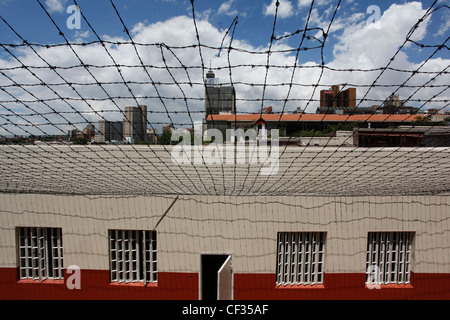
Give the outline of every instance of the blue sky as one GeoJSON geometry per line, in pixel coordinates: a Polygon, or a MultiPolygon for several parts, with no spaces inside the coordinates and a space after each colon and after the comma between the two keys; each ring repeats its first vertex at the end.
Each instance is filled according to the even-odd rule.
{"type": "MultiPolygon", "coordinates": [[[[239,23],[235,33],[235,37],[246,41],[255,47],[264,46],[269,42],[273,24],[274,16],[267,13],[266,8],[271,5],[273,0],[195,0],[196,15],[200,19],[207,19],[212,25],[221,30],[227,29],[235,17],[239,16],[239,23]]],[[[0,14],[26,39],[31,42],[44,43],[58,43],[62,40],[36,0],[0,0],[0,14]]],[[[192,12],[190,0],[115,0],[114,2],[127,25],[130,29],[138,23],[152,24],[161,21],[165,21],[173,17],[183,15],[191,16],[192,12]]],[[[100,35],[123,36],[123,30],[109,0],[77,0],[78,3],[94,28],[100,35]]],[[[293,32],[298,29],[304,27],[310,6],[310,0],[282,0],[280,6],[276,29],[276,35],[293,32]],[[284,13],[288,9],[289,14],[284,13]]],[[[362,0],[342,0],[341,5],[337,14],[336,19],[349,19],[354,13],[361,13],[361,19],[369,19],[373,13],[367,13],[368,7],[375,5],[380,8],[381,14],[393,4],[403,4],[406,0],[396,1],[362,0]]],[[[57,23],[63,30],[70,40],[75,40],[89,30],[83,20],[81,30],[68,30],[65,26],[66,21],[70,14],[66,13],[66,8],[74,3],[70,0],[41,0],[57,23]]],[[[429,27],[429,36],[432,43],[443,41],[448,33],[437,35],[444,25],[448,32],[449,10],[441,10],[432,21],[429,27]]],[[[338,2],[337,0],[316,0],[314,7],[318,14],[329,19],[338,2]]],[[[0,30],[3,43],[14,43],[19,40],[2,22],[0,30]]],[[[423,9],[427,8],[435,1],[429,0],[421,0],[423,9]]],[[[299,41],[299,37],[289,39],[288,43],[295,47],[299,41]]],[[[91,33],[82,40],[96,40],[91,33]]],[[[444,0],[439,3],[448,5],[449,1],[444,0]]],[[[331,38],[331,44],[325,48],[331,48],[334,38],[331,38]]],[[[315,27],[314,22],[309,26],[315,27]]]]}
{"type": "MultiPolygon", "coordinates": [[[[275,111],[303,109],[314,114],[320,89],[336,84],[359,85],[357,97],[370,100],[360,102],[360,106],[370,106],[386,99],[394,92],[404,98],[412,98],[409,104],[424,108],[446,108],[443,100],[450,100],[450,93],[441,89],[450,83],[449,74],[432,77],[450,65],[450,55],[447,47],[431,57],[435,48],[421,48],[410,43],[396,54],[412,27],[425,13],[434,0],[413,1],[342,0],[324,48],[324,62],[329,68],[366,70],[386,67],[396,53],[392,66],[399,69],[429,71],[435,74],[418,74],[406,83],[411,87],[397,87],[406,80],[409,74],[389,70],[385,72],[338,72],[326,70],[321,74],[319,68],[307,68],[321,63],[320,49],[301,51],[296,65],[305,69],[294,69],[295,53],[290,51],[298,47],[302,36],[297,35],[273,42],[272,50],[280,51],[268,57],[265,53],[268,48],[274,22],[274,0],[195,0],[195,6],[198,28],[202,44],[218,47],[225,35],[226,30],[237,16],[239,22],[235,30],[233,45],[237,50],[230,53],[230,61],[233,66],[269,63],[276,66],[267,73],[265,68],[235,67],[230,78],[228,69],[229,63],[226,50],[219,57],[217,50],[202,49],[204,67],[211,65],[222,83],[235,82],[238,112],[258,112],[262,106],[273,106],[275,111]],[[442,87],[426,87],[415,92],[415,86],[421,86],[431,80],[442,87]],[[367,89],[377,77],[383,86],[367,89]],[[438,100],[423,105],[417,101],[433,98],[438,100]],[[366,12],[371,5],[379,9],[379,18],[374,11],[366,12]],[[296,86],[290,91],[287,84],[292,80],[296,86]],[[312,89],[312,84],[320,84],[319,90],[312,89]],[[263,53],[258,55],[245,53],[247,51],[263,53]],[[266,90],[261,89],[264,82],[268,85],[266,90]],[[287,105],[282,102],[289,98],[287,105]]],[[[80,93],[90,101],[89,105],[79,102],[70,87],[58,85],[59,79],[52,70],[36,69],[34,75],[24,70],[7,70],[6,74],[19,84],[30,84],[28,93],[14,87],[8,77],[0,77],[0,83],[10,94],[0,93],[0,99],[4,105],[20,114],[31,113],[22,105],[17,105],[11,95],[28,103],[30,107],[45,111],[50,111],[33,98],[30,92],[40,99],[50,99],[48,104],[56,110],[67,111],[67,104],[56,101],[54,92],[69,99],[72,108],[86,112],[86,117],[95,124],[100,118],[89,110],[105,112],[113,108],[122,108],[136,103],[124,85],[105,85],[104,90],[88,85],[77,86],[80,93]],[[43,79],[54,91],[38,85],[43,79]],[[114,98],[112,102],[105,99],[105,91],[114,98]]],[[[197,43],[190,0],[113,0],[135,41],[143,43],[165,43],[171,46],[192,45],[197,43]]],[[[151,119],[159,129],[163,123],[175,122],[188,125],[192,122],[183,111],[194,110],[193,120],[200,120],[204,104],[203,70],[194,68],[188,71],[194,86],[162,85],[158,87],[133,84],[130,88],[139,101],[155,112],[151,119]],[[170,97],[181,98],[188,97],[188,105],[170,97]],[[163,102],[153,98],[157,93],[164,97],[163,102]]],[[[65,43],[36,0],[0,0],[0,14],[27,42],[43,44],[65,43]]],[[[102,39],[127,41],[123,28],[109,0],[77,0],[83,13],[102,39]]],[[[281,0],[275,31],[276,38],[304,28],[312,0],[281,0]]],[[[447,40],[450,34],[450,9],[442,8],[426,19],[410,38],[425,45],[449,44],[447,40]]],[[[69,30],[66,24],[68,17],[67,8],[73,4],[73,0],[39,0],[71,42],[82,43],[97,40],[84,20],[79,29],[69,30]]],[[[308,27],[327,29],[339,0],[315,0],[308,27]]],[[[64,67],[79,65],[79,61],[67,47],[49,49],[37,48],[38,52],[51,65],[64,67]]],[[[99,44],[75,48],[85,63],[98,66],[112,63],[111,59],[99,44]]],[[[195,48],[175,51],[177,60],[167,51],[165,57],[169,67],[179,67],[180,60],[185,66],[200,66],[199,50],[195,48]]],[[[139,60],[130,46],[108,46],[109,52],[120,65],[139,65],[139,60]]],[[[153,80],[164,82],[187,82],[184,70],[173,70],[171,75],[164,69],[151,69],[153,80]]],[[[89,84],[96,81],[85,70],[75,69],[60,71],[68,82],[89,84]]],[[[164,66],[160,48],[138,48],[145,65],[164,66]]],[[[29,48],[8,48],[27,65],[43,65],[42,61],[29,48]]],[[[21,44],[20,39],[0,20],[0,44],[21,44]]],[[[121,81],[120,73],[113,69],[91,70],[100,82],[121,81]]],[[[124,67],[121,72],[126,81],[148,81],[148,76],[141,70],[124,67]]],[[[6,50],[0,49],[0,69],[6,70],[20,65],[6,50]]],[[[304,41],[303,47],[317,46],[318,42],[313,39],[304,41]]],[[[307,35],[323,40],[321,32],[311,31],[307,35]]],[[[119,121],[120,114],[113,113],[105,115],[119,121]]],[[[449,0],[441,0],[434,6],[449,5],[449,0]]],[[[224,42],[227,46],[232,39],[228,35],[224,42]]],[[[45,118],[28,121],[46,122],[45,118]]],[[[8,113],[0,108],[0,115],[8,113]]],[[[70,120],[82,123],[83,119],[70,120]]],[[[25,120],[16,118],[17,123],[25,120]]]]}

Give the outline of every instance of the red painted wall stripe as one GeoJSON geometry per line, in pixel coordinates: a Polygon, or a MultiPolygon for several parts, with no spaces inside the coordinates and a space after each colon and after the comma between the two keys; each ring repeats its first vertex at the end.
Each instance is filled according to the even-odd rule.
{"type": "MultiPolygon", "coordinates": [[[[365,274],[326,274],[324,285],[318,288],[276,288],[274,274],[234,274],[234,294],[235,300],[332,300],[341,299],[345,300],[367,299],[415,299],[419,300],[434,299],[450,300],[450,274],[416,274],[412,274],[412,287],[406,288],[383,288],[379,290],[371,290],[365,287],[365,274]]],[[[149,287],[121,285],[111,285],[109,281],[109,271],[87,270],[81,270],[81,290],[68,290],[64,282],[45,284],[47,283],[23,283],[17,281],[17,271],[14,267],[7,269],[0,269],[0,300],[7,300],[75,300],[79,299],[86,300],[198,300],[199,294],[199,276],[195,273],[169,273],[159,272],[158,277],[158,285],[149,287]]]]}
{"type": "MultiPolygon", "coordinates": [[[[150,300],[198,300],[198,275],[189,273],[158,273],[158,286],[149,286],[111,285],[110,280],[109,271],[87,270],[81,270],[81,290],[69,290],[66,286],[65,282],[60,284],[32,283],[22,283],[17,281],[17,274],[16,269],[0,269],[0,300],[33,300],[37,299],[42,300],[150,300]]],[[[66,279],[71,275],[66,275],[66,279]]]]}
{"type": "Polygon", "coordinates": [[[450,299],[450,274],[412,274],[412,285],[404,288],[383,288],[379,290],[371,290],[365,287],[366,274],[325,274],[324,285],[317,289],[311,288],[306,289],[296,288],[276,288],[274,283],[275,281],[275,275],[271,274],[235,274],[235,299],[240,300],[360,300],[372,300],[415,299],[419,300],[436,299],[450,299]]]}

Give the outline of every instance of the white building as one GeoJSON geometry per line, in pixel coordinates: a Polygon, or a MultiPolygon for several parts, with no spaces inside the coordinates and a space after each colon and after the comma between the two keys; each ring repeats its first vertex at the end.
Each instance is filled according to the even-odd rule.
{"type": "Polygon", "coordinates": [[[22,298],[151,299],[226,299],[336,299],[449,298],[450,272],[450,175],[449,148],[435,149],[287,148],[280,156],[279,172],[271,177],[258,174],[263,164],[176,165],[171,162],[167,146],[0,146],[0,217],[2,231],[0,241],[2,299],[22,298]],[[72,265],[80,266],[81,290],[69,290],[67,268],[72,265]]]}

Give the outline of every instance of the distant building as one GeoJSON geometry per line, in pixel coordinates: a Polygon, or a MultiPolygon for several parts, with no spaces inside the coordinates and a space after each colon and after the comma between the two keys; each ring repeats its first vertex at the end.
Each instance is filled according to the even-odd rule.
{"type": "Polygon", "coordinates": [[[123,122],[118,121],[116,122],[110,122],[110,141],[117,141],[117,142],[125,140],[123,138],[123,122]]]}
{"type": "Polygon", "coordinates": [[[301,107],[296,107],[298,108],[291,113],[293,114],[306,114],[306,110],[301,107]]]}
{"type": "Polygon", "coordinates": [[[99,123],[99,129],[95,139],[96,142],[101,143],[105,143],[103,142],[109,141],[110,131],[109,121],[104,120],[100,120],[99,123]]]}
{"type": "Polygon", "coordinates": [[[450,111],[445,110],[441,109],[433,108],[431,108],[425,111],[430,115],[449,115],[450,117],[450,111]]]}
{"type": "Polygon", "coordinates": [[[95,134],[96,130],[94,125],[89,124],[84,128],[82,132],[85,138],[90,141],[94,139],[95,138],[95,134]]]}
{"type": "Polygon", "coordinates": [[[74,141],[77,137],[77,135],[81,132],[77,129],[73,129],[68,131],[68,138],[69,136],[68,140],[70,141],[74,141]]]}
{"type": "Polygon", "coordinates": [[[412,107],[408,106],[404,106],[405,102],[404,100],[400,100],[399,95],[391,95],[384,103],[379,109],[380,110],[385,114],[414,114],[418,113],[419,109],[417,108],[412,107]]]}
{"type": "Polygon", "coordinates": [[[148,142],[151,144],[157,144],[158,140],[158,133],[157,129],[147,129],[148,142]]]}
{"type": "Polygon", "coordinates": [[[205,112],[206,116],[213,114],[227,113],[236,114],[236,95],[234,87],[230,86],[219,86],[219,79],[215,77],[215,74],[210,70],[206,76],[205,103],[205,112]]]}
{"type": "Polygon", "coordinates": [[[99,120],[99,129],[97,134],[95,138],[96,142],[102,143],[105,142],[111,142],[115,141],[120,142],[124,140],[123,131],[123,122],[119,121],[113,122],[105,120],[101,120],[100,122],[99,120]]]}
{"type": "Polygon", "coordinates": [[[322,90],[320,94],[320,108],[356,108],[356,88],[350,88],[341,92],[339,86],[334,86],[329,90],[322,90]]]}
{"type": "Polygon", "coordinates": [[[429,147],[433,148],[438,147],[450,147],[450,128],[445,126],[401,126],[397,128],[382,128],[374,129],[360,128],[354,131],[354,144],[359,147],[429,147]]]}
{"type": "Polygon", "coordinates": [[[147,141],[147,106],[143,105],[136,107],[125,107],[125,117],[123,120],[123,134],[124,140],[130,143],[137,143],[147,141]]]}
{"type": "Polygon", "coordinates": [[[273,108],[271,105],[270,107],[264,108],[263,107],[263,112],[266,114],[273,114],[273,108]]]}
{"type": "Polygon", "coordinates": [[[349,115],[327,114],[239,114],[235,115],[211,115],[207,117],[206,121],[208,128],[214,127],[222,130],[252,127],[261,119],[265,121],[265,128],[268,130],[286,128],[286,136],[291,136],[303,130],[312,130],[321,131],[332,126],[355,124],[359,127],[374,128],[387,128],[402,125],[411,125],[417,120],[417,116],[413,115],[396,115],[374,114],[355,114],[349,115]]]}
{"type": "Polygon", "coordinates": [[[68,141],[73,141],[77,139],[85,139],[89,141],[94,140],[96,134],[96,130],[94,125],[89,124],[81,131],[77,129],[73,129],[68,131],[68,141]]]}

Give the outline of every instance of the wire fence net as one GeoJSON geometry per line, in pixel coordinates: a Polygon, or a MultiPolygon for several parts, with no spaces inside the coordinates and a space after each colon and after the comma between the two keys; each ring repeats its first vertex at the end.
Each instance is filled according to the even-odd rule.
{"type": "MultiPolygon", "coordinates": [[[[414,105],[412,116],[420,116],[422,122],[407,117],[396,119],[396,126],[409,125],[401,135],[407,136],[420,126],[425,133],[446,122],[430,123],[422,112],[432,108],[437,113],[448,112],[448,38],[428,37],[425,42],[420,35],[430,18],[448,15],[448,6],[436,0],[422,10],[419,19],[412,21],[410,29],[388,59],[367,64],[355,60],[337,64],[329,59],[332,35],[343,21],[342,1],[333,1],[328,12],[328,20],[318,24],[314,17],[318,6],[313,0],[295,31],[281,32],[280,1],[275,3],[272,33],[267,34],[268,46],[256,48],[237,38],[240,16],[234,17],[229,27],[206,32],[211,26],[197,10],[197,1],[190,1],[190,16],[178,17],[179,29],[172,32],[173,37],[158,38],[157,27],[147,29],[142,25],[130,27],[115,0],[105,1],[122,33],[118,37],[102,36],[94,13],[83,9],[83,3],[74,0],[83,27],[93,36],[89,42],[69,40],[67,26],[60,22],[42,1],[35,2],[43,17],[42,30],[60,39],[52,43],[33,42],[20,27],[1,16],[2,31],[14,36],[13,44],[1,42],[0,89],[0,151],[1,189],[6,192],[22,192],[149,195],[154,194],[273,195],[289,193],[293,195],[441,194],[449,191],[448,148],[435,145],[428,148],[357,148],[353,143],[357,129],[370,127],[372,121],[389,128],[396,115],[390,114],[379,120],[375,107],[356,122],[354,118],[362,107],[381,106],[401,92],[403,105],[414,105]],[[267,107],[272,106],[271,127],[285,133],[285,115],[295,112],[298,117],[290,118],[289,128],[305,129],[303,120],[316,109],[321,101],[320,92],[340,82],[343,89],[357,88],[360,96],[328,133],[307,130],[312,145],[315,137],[322,137],[320,147],[290,147],[298,132],[287,132],[285,142],[274,155],[278,161],[273,163],[268,160],[252,162],[248,159],[258,151],[247,150],[247,160],[239,163],[236,148],[225,162],[227,149],[217,149],[219,159],[213,166],[204,161],[208,154],[201,153],[199,164],[190,153],[186,163],[173,161],[173,146],[168,145],[161,134],[165,128],[194,130],[197,121],[219,129],[223,122],[216,114],[208,118],[213,100],[207,73],[221,74],[219,87],[233,87],[235,91],[235,102],[235,109],[227,123],[230,129],[242,126],[239,116],[247,115],[267,116],[267,107]],[[69,134],[69,139],[95,140],[95,136],[108,140],[114,132],[120,134],[118,140],[125,140],[125,126],[142,146],[132,143],[125,146],[120,144],[58,145],[56,141],[69,134]],[[420,63],[405,62],[405,52],[420,51],[420,63]],[[333,132],[350,129],[354,131],[336,143],[333,132]],[[110,127],[107,138],[105,126],[116,122],[117,128],[110,127]],[[262,168],[269,168],[273,174],[261,175],[262,168]],[[434,44],[427,41],[445,39],[434,44]],[[153,30],[156,36],[145,36],[153,30]]],[[[330,108],[316,116],[314,127],[329,127],[330,108]]],[[[398,104],[393,113],[402,107],[398,104]]]]}
{"type": "MultiPolygon", "coordinates": [[[[268,45],[256,48],[239,37],[241,16],[231,17],[229,26],[220,30],[212,26],[198,10],[199,1],[190,0],[190,16],[172,18],[178,27],[167,31],[161,39],[158,32],[165,24],[130,26],[117,0],[102,0],[120,35],[107,37],[95,17],[103,12],[90,12],[82,0],[73,0],[85,32],[92,36],[90,41],[72,40],[64,23],[53,14],[42,0],[33,3],[40,11],[38,28],[59,40],[45,43],[28,39],[23,27],[0,13],[0,34],[8,34],[12,42],[0,41],[0,156],[1,268],[17,268],[17,260],[23,261],[21,273],[39,272],[39,265],[33,266],[33,254],[22,256],[14,240],[16,233],[58,227],[58,258],[83,269],[82,284],[86,298],[119,298],[121,288],[108,285],[117,279],[127,283],[143,277],[145,282],[161,282],[151,290],[125,289],[127,299],[195,299],[200,295],[195,276],[200,273],[200,251],[232,254],[236,299],[259,299],[332,297],[337,298],[448,297],[450,157],[449,145],[360,147],[354,143],[357,132],[375,126],[404,137],[432,132],[442,141],[448,141],[445,113],[449,110],[449,51],[445,22],[450,8],[441,1],[430,2],[410,24],[406,33],[385,35],[401,38],[389,58],[378,59],[367,50],[367,57],[343,56],[340,62],[330,59],[333,50],[346,50],[332,42],[333,33],[340,29],[346,17],[342,0],[329,1],[329,8],[318,24],[316,0],[310,3],[296,29],[283,33],[281,17],[283,2],[275,1],[271,32],[266,35],[268,45]],[[224,121],[230,129],[255,127],[260,119],[283,132],[278,149],[272,142],[264,154],[250,143],[178,147],[169,144],[162,128],[181,128],[195,134],[198,123],[223,130],[224,121]],[[339,92],[356,87],[359,96],[345,114],[315,113],[321,102],[321,91],[340,83],[339,92]],[[212,108],[213,88],[234,87],[235,113],[206,117],[212,108]],[[443,36],[422,38],[421,33],[431,18],[442,23],[443,36]],[[391,114],[380,115],[372,105],[381,106],[399,94],[403,101],[391,114]],[[411,291],[367,290],[363,281],[375,286],[395,284],[417,288],[411,291]],[[326,290],[274,290],[277,286],[324,285],[326,290]],[[404,104],[414,106],[412,114],[396,114],[404,104]],[[442,121],[432,122],[428,110],[443,116],[442,121]],[[123,141],[126,126],[136,141],[123,141]],[[415,62],[407,61],[412,51],[419,56],[415,62]],[[143,249],[137,250],[136,239],[141,237],[143,249]],[[96,138],[119,141],[104,144],[96,138]],[[373,112],[359,114],[363,106],[373,112]],[[348,132],[338,140],[338,130],[348,132]],[[304,144],[292,146],[299,137],[304,144]],[[243,159],[238,147],[245,149],[243,159]],[[339,120],[330,124],[330,116],[339,120]]],[[[10,277],[2,276],[1,296],[9,298],[18,292],[14,271],[10,277]]],[[[57,298],[74,298],[71,291],[49,286],[45,295],[57,298]]],[[[34,286],[19,294],[33,298],[43,298],[42,288],[33,292],[34,286]]],[[[351,30],[358,39],[365,27],[361,21],[351,30]]],[[[21,247],[31,247],[35,237],[29,236],[21,247]]]]}

